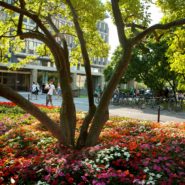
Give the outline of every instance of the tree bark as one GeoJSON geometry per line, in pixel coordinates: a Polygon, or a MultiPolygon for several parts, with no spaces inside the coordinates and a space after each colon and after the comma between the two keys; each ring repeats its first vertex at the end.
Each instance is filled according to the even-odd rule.
{"type": "Polygon", "coordinates": [[[117,85],[121,79],[125,72],[131,59],[131,52],[132,47],[128,41],[127,46],[127,48],[125,48],[123,55],[120,60],[106,88],[103,93],[99,106],[98,106],[90,129],[88,134],[86,142],[86,146],[91,146],[97,144],[99,136],[103,127],[105,123],[109,102],[112,97],[112,95],[117,85]]]}
{"type": "MultiPolygon", "coordinates": [[[[73,21],[75,26],[76,32],[80,43],[82,55],[83,57],[84,65],[86,74],[87,82],[87,89],[88,95],[89,107],[92,109],[90,110],[94,110],[95,106],[94,102],[93,89],[93,83],[92,79],[91,68],[89,56],[87,50],[86,42],[84,38],[84,35],[78,20],[78,16],[70,0],[66,0],[67,3],[71,11],[73,17],[73,21]]],[[[89,111],[89,114],[92,114],[92,111],[89,111]]]]}
{"type": "Polygon", "coordinates": [[[85,144],[86,139],[87,135],[87,131],[89,127],[89,125],[93,118],[96,108],[95,104],[94,104],[93,85],[91,70],[90,61],[89,56],[87,51],[86,42],[84,38],[84,35],[79,22],[77,13],[70,0],[66,0],[67,3],[71,11],[73,18],[73,20],[78,38],[80,43],[84,64],[86,74],[87,82],[87,88],[89,105],[89,109],[87,114],[84,120],[80,131],[80,135],[77,142],[77,148],[80,148],[84,146],[85,144]]]}
{"type": "Polygon", "coordinates": [[[87,114],[88,115],[86,115],[81,128],[80,130],[80,134],[78,139],[77,142],[76,148],[80,149],[81,148],[85,146],[86,138],[87,140],[88,129],[91,122],[94,116],[94,114],[96,110],[96,108],[94,107],[92,107],[87,114]]]}
{"type": "Polygon", "coordinates": [[[68,57],[66,58],[65,50],[63,51],[60,45],[56,44],[55,47],[55,54],[54,52],[55,61],[58,73],[59,73],[59,78],[60,84],[62,91],[62,99],[63,97],[62,107],[60,115],[61,130],[62,130],[61,134],[63,139],[63,144],[67,146],[72,146],[73,148],[75,144],[74,140],[75,138],[76,120],[76,111],[73,99],[73,96],[71,86],[71,78],[69,72],[70,72],[68,66],[67,66],[69,62],[68,59],[68,57]]]}

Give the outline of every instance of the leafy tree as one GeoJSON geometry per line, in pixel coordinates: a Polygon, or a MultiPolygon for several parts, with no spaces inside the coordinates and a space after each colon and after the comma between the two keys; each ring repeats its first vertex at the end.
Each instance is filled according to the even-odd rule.
{"type": "Polygon", "coordinates": [[[185,31],[181,29],[180,30],[176,29],[172,34],[172,37],[169,36],[168,38],[169,38],[168,42],[169,46],[168,51],[167,49],[166,56],[168,57],[171,68],[177,75],[178,73],[178,89],[183,90],[185,90],[185,54],[184,50],[185,46],[185,31]]]}
{"type": "MultiPolygon", "coordinates": [[[[161,92],[166,85],[168,83],[174,91],[175,94],[176,90],[176,84],[178,74],[173,71],[171,71],[170,65],[168,61],[168,59],[165,54],[168,48],[166,41],[155,42],[153,39],[148,39],[146,43],[140,43],[133,51],[133,55],[130,63],[122,81],[125,82],[135,79],[138,82],[142,82],[150,88],[156,93],[161,92]]],[[[112,58],[112,62],[107,67],[104,72],[106,81],[107,80],[109,80],[112,73],[121,55],[122,51],[119,47],[115,52],[112,58]]]]}
{"type": "Polygon", "coordinates": [[[105,12],[102,4],[100,0],[84,0],[80,1],[72,0],[58,1],[60,0],[39,1],[41,0],[29,1],[20,0],[18,1],[13,1],[13,4],[9,4],[4,1],[0,1],[0,7],[7,10],[8,16],[9,19],[12,17],[9,13],[19,15],[15,21],[6,20],[6,23],[12,24],[13,32],[14,36],[18,36],[22,39],[33,38],[40,40],[48,47],[54,59],[58,73],[63,93],[63,103],[61,111],[61,122],[59,126],[52,120],[33,105],[25,99],[20,96],[11,89],[3,85],[0,85],[1,90],[0,95],[5,97],[11,100],[30,113],[45,125],[60,142],[67,146],[75,147],[75,140],[74,140],[76,125],[76,114],[71,87],[69,56],[66,39],[62,33],[63,29],[57,29],[52,22],[51,17],[66,17],[74,23],[67,27],[72,27],[74,26],[80,45],[81,54],[86,71],[89,105],[89,110],[82,125],[80,135],[77,143],[77,147],[87,146],[91,146],[96,144],[102,129],[108,117],[108,104],[113,92],[123,75],[126,71],[131,58],[132,51],[135,45],[136,45],[148,35],[159,29],[165,30],[175,26],[179,26],[185,23],[185,19],[177,20],[170,23],[162,24],[158,24],[148,27],[149,19],[144,3],[149,2],[149,0],[143,1],[135,0],[129,1],[131,0],[112,0],[107,5],[107,10],[110,11],[117,27],[120,44],[123,50],[123,52],[112,76],[104,91],[97,109],[94,104],[93,96],[92,79],[91,75],[89,54],[90,50],[88,46],[88,34],[85,33],[96,31],[91,29],[95,24],[97,19],[101,19],[105,12]],[[35,27],[31,30],[25,30],[23,26],[23,20],[25,16],[35,22],[35,27]]]}
{"type": "MultiPolygon", "coordinates": [[[[169,47],[167,52],[166,54],[168,58],[171,65],[171,69],[177,73],[178,75],[178,89],[184,89],[185,91],[185,56],[184,52],[185,44],[185,33],[184,26],[182,26],[180,27],[171,29],[169,33],[168,31],[165,37],[167,37],[169,47]]],[[[178,18],[183,18],[185,15],[185,11],[184,6],[185,8],[185,2],[182,0],[175,1],[167,0],[158,0],[158,5],[159,3],[165,15],[162,21],[163,21],[163,23],[174,20],[178,18]]]]}

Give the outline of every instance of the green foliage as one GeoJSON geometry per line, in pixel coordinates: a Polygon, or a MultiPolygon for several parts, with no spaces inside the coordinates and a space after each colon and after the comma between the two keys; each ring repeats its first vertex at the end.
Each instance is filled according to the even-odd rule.
{"type": "Polygon", "coordinates": [[[17,106],[11,107],[4,106],[0,106],[0,113],[3,113],[7,114],[5,113],[10,114],[23,114],[26,112],[24,110],[17,106]]]}
{"type": "Polygon", "coordinates": [[[183,0],[175,0],[177,1],[171,0],[157,0],[157,4],[161,9],[164,14],[164,19],[162,20],[167,21],[168,21],[184,18],[185,12],[185,1],[183,0]]]}
{"type": "MultiPolygon", "coordinates": [[[[165,86],[167,82],[176,81],[177,79],[177,74],[171,70],[170,66],[168,62],[168,58],[165,56],[165,52],[166,52],[168,47],[166,42],[162,41],[157,43],[151,40],[149,41],[148,39],[148,43],[143,43],[134,49],[132,58],[131,62],[128,67],[128,69],[125,75],[122,79],[123,84],[124,83],[128,81],[133,79],[139,82],[144,82],[145,85],[156,91],[160,90],[165,86]]],[[[117,48],[112,58],[110,65],[108,65],[104,72],[106,82],[110,79],[110,78],[116,66],[116,65],[120,59],[122,52],[121,48],[117,48]]]]}
{"type": "MultiPolygon", "coordinates": [[[[79,43],[73,23],[71,13],[68,6],[65,1],[53,0],[45,1],[41,0],[25,0],[26,5],[25,7],[27,12],[33,13],[39,16],[39,18],[44,25],[55,38],[56,33],[48,21],[48,16],[52,17],[53,22],[55,23],[60,32],[60,35],[64,35],[65,39],[66,39],[68,44],[72,44],[68,41],[68,36],[72,36],[73,40],[72,45],[75,47],[70,51],[70,58],[71,64],[76,64],[82,61],[81,51],[79,43]]],[[[109,48],[107,43],[101,38],[100,34],[97,29],[97,22],[105,18],[105,8],[102,2],[98,0],[91,0],[75,1],[71,0],[72,3],[77,12],[79,20],[80,25],[82,28],[90,58],[97,57],[107,57],[109,48]]],[[[19,18],[19,14],[5,9],[4,13],[0,11],[2,15],[6,14],[0,23],[0,37],[3,36],[9,37],[11,34],[11,37],[12,38],[5,38],[1,39],[0,48],[6,48],[6,50],[2,50],[3,60],[7,62],[11,55],[20,52],[25,46],[25,42],[16,37],[17,33],[17,27],[19,18]],[[9,48],[11,48],[11,53],[9,54],[9,48]],[[12,36],[16,36],[14,40],[12,36]]],[[[43,44],[38,46],[36,50],[36,55],[30,58],[30,56],[24,59],[19,61],[15,64],[11,64],[10,69],[16,70],[17,69],[36,60],[37,56],[49,56],[50,60],[54,61],[53,57],[51,53],[47,47],[43,44]]],[[[24,19],[28,22],[32,21],[32,26],[33,27],[29,27],[24,23],[22,31],[25,33],[29,31],[33,31],[37,30],[36,24],[33,24],[34,21],[24,15],[24,19]]],[[[16,2],[18,7],[20,6],[19,2],[16,2]]]]}
{"type": "Polygon", "coordinates": [[[109,81],[113,73],[114,69],[115,69],[118,62],[122,53],[122,51],[121,47],[117,47],[117,48],[113,54],[111,60],[110,64],[108,65],[107,66],[104,70],[104,73],[105,81],[109,81]]]}
{"type": "Polygon", "coordinates": [[[185,30],[181,29],[176,29],[173,33],[169,35],[168,40],[169,47],[167,51],[166,55],[169,59],[170,64],[171,68],[174,72],[178,74],[178,81],[179,79],[178,89],[185,90],[185,84],[184,86],[185,80],[185,55],[184,51],[185,45],[185,30]]]}
{"type": "MultiPolygon", "coordinates": [[[[151,21],[151,19],[149,9],[151,0],[146,0],[142,1],[138,0],[120,0],[119,3],[122,16],[126,29],[126,34],[131,37],[132,36],[136,34],[141,31],[138,28],[130,26],[133,24],[141,25],[144,27],[148,26],[151,21]]],[[[111,2],[107,2],[106,6],[108,10],[111,15],[111,17],[113,17],[112,12],[111,2]]],[[[113,21],[114,23],[114,20],[113,21]]]]}
{"type": "MultiPolygon", "coordinates": [[[[170,34],[168,31],[165,37],[167,38],[169,47],[166,53],[166,55],[169,59],[171,69],[176,73],[178,74],[178,89],[183,90],[185,90],[185,56],[184,52],[185,44],[185,31],[183,25],[182,27],[176,28],[171,29],[170,34]]],[[[165,23],[174,20],[184,18],[185,14],[185,1],[181,0],[174,1],[172,0],[158,0],[157,2],[158,4],[161,8],[164,14],[163,22],[165,23]]]]}

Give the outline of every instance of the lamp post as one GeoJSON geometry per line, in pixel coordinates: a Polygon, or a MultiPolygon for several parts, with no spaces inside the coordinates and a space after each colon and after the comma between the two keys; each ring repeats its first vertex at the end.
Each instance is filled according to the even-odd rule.
{"type": "Polygon", "coordinates": [[[160,122],[160,105],[158,108],[158,117],[157,122],[160,122]]]}

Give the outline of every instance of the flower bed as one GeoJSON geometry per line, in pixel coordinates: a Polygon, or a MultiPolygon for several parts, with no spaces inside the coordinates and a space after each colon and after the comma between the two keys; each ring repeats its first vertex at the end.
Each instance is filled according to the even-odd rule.
{"type": "MultiPolygon", "coordinates": [[[[0,140],[0,184],[31,184],[44,185],[73,184],[84,185],[88,184],[99,185],[113,184],[117,185],[126,184],[138,184],[185,185],[184,175],[185,177],[185,123],[165,123],[161,124],[121,118],[111,118],[106,124],[100,138],[101,143],[93,147],[85,148],[81,150],[74,150],[58,145],[56,141],[34,118],[30,118],[31,116],[20,111],[17,117],[17,113],[10,113],[9,120],[1,119],[0,124],[0,128],[9,127],[1,133],[0,140]]],[[[60,119],[56,110],[50,115],[56,119],[60,119]]],[[[80,126],[83,113],[79,113],[78,123],[78,127],[80,126]]],[[[10,105],[7,109],[11,109],[10,105]]]]}

